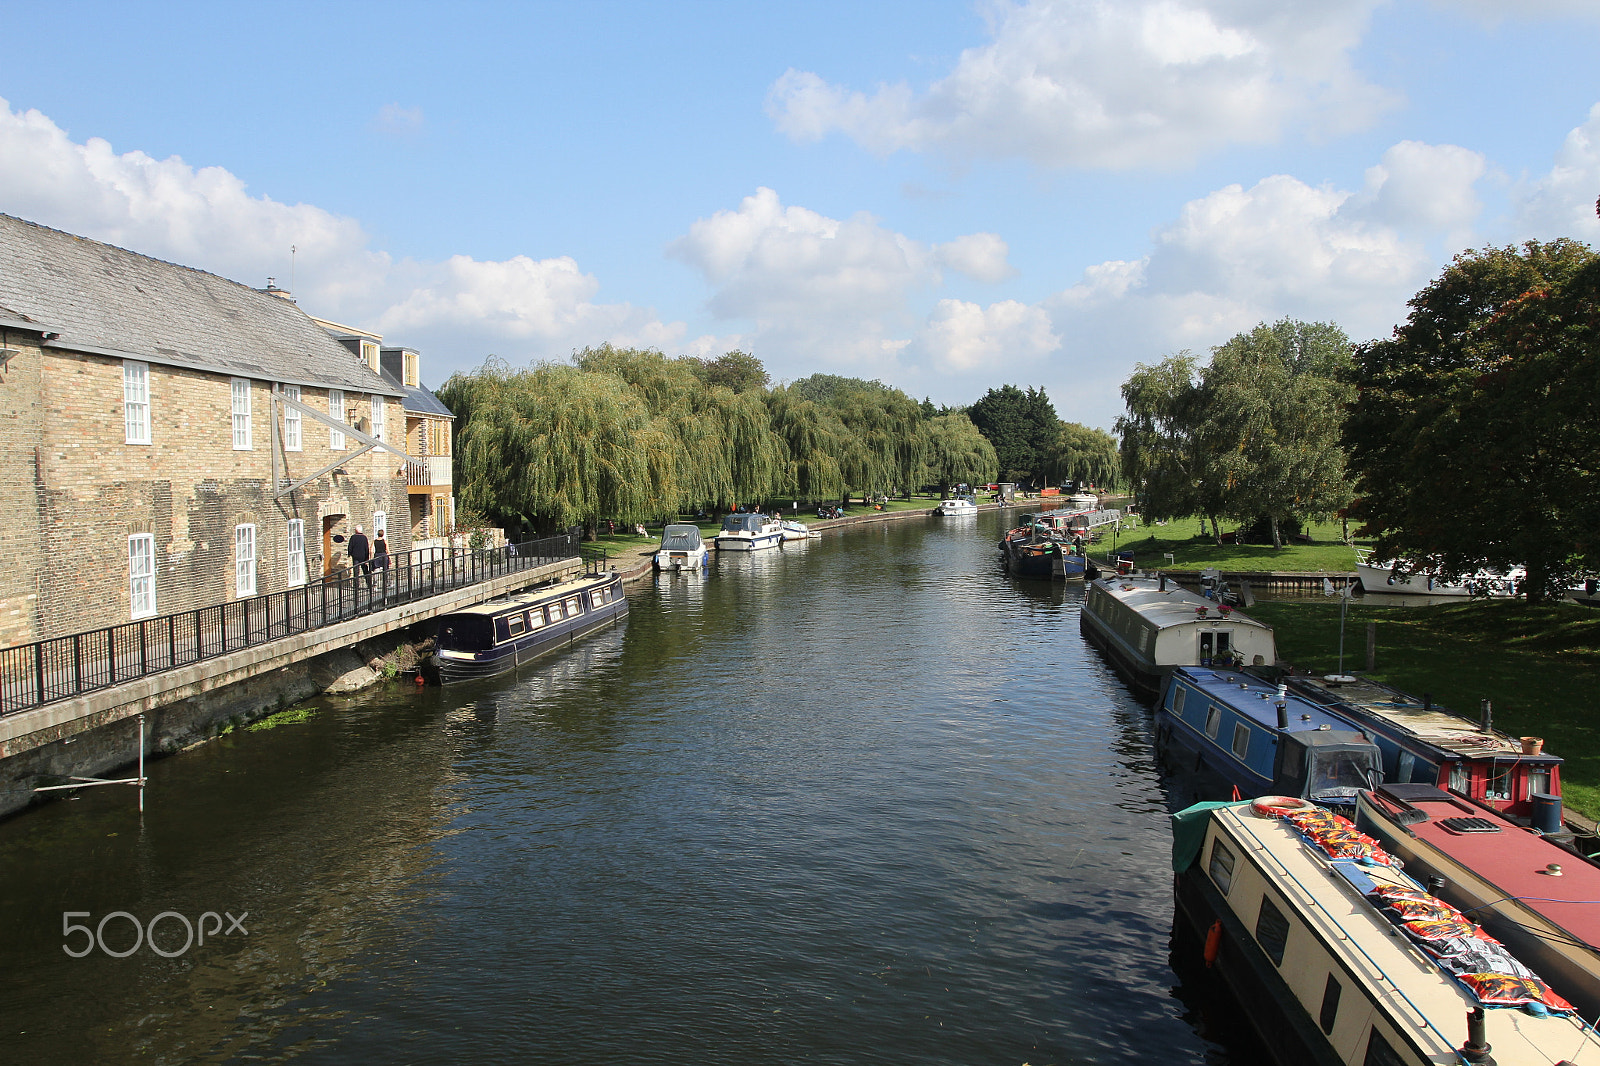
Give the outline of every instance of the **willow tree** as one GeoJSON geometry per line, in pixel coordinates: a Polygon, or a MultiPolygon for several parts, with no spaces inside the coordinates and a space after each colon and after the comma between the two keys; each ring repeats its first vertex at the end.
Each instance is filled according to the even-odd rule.
{"type": "Polygon", "coordinates": [[[454,410],[468,412],[464,425],[458,424],[456,458],[462,504],[501,520],[518,519],[548,533],[581,523],[592,533],[601,517],[637,522],[663,514],[676,498],[674,445],[669,435],[629,386],[613,374],[587,373],[575,367],[548,365],[512,371],[502,363],[490,363],[471,374],[453,376],[439,391],[440,399],[454,410]]]}
{"type": "Polygon", "coordinates": [[[859,468],[844,470],[847,482],[870,493],[889,493],[900,487],[908,497],[922,467],[927,443],[920,403],[898,390],[880,386],[876,389],[850,388],[836,395],[831,404],[843,424],[861,445],[859,468]]]}
{"type": "Polygon", "coordinates": [[[731,493],[727,498],[714,501],[720,505],[767,501],[781,491],[788,455],[786,443],[772,428],[768,410],[762,394],[748,391],[736,393],[727,388],[717,387],[709,390],[704,418],[718,421],[725,450],[723,458],[729,470],[731,493]]]}
{"type": "Polygon", "coordinates": [[[926,442],[925,467],[928,477],[937,482],[942,496],[955,484],[987,484],[997,476],[999,465],[995,449],[964,412],[957,411],[924,419],[924,430],[926,442]]]}
{"type": "Polygon", "coordinates": [[[1056,481],[1072,480],[1076,482],[1109,485],[1119,480],[1121,468],[1116,438],[1102,430],[1073,422],[1059,421],[1057,437],[1043,451],[1043,466],[1045,473],[1056,481]]]}
{"type": "Polygon", "coordinates": [[[771,428],[785,442],[786,460],[779,493],[795,498],[816,501],[840,498],[846,489],[841,464],[856,443],[833,412],[809,400],[790,387],[778,386],[765,395],[771,428]]]}
{"type": "Polygon", "coordinates": [[[1121,388],[1127,413],[1117,419],[1115,428],[1120,438],[1120,463],[1123,474],[1130,480],[1147,517],[1154,519],[1172,519],[1200,513],[1216,518],[1224,502],[1202,487],[1208,483],[1204,476],[1205,454],[1196,432],[1199,419],[1195,358],[1185,351],[1153,365],[1139,364],[1121,388]]]}

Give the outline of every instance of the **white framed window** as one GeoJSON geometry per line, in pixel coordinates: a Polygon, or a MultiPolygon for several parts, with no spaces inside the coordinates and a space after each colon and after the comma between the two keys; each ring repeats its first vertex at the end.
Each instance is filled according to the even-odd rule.
{"type": "Polygon", "coordinates": [[[148,363],[126,359],[123,363],[124,377],[125,443],[147,445],[151,443],[149,397],[149,380],[148,363]]]}
{"type": "Polygon", "coordinates": [[[381,536],[386,538],[387,532],[387,513],[384,511],[378,511],[373,513],[372,518],[373,534],[375,538],[381,536]]]}
{"type": "Polygon", "coordinates": [[[375,439],[384,440],[384,414],[385,402],[384,397],[373,394],[370,398],[371,434],[375,439]]]}
{"type": "MultiPolygon", "coordinates": [[[[297,410],[285,405],[284,412],[284,451],[302,451],[302,414],[297,410]]],[[[299,385],[281,385],[281,393],[285,398],[297,401],[301,400],[301,389],[299,385]]]]}
{"type": "Polygon", "coordinates": [[[240,597],[254,596],[256,592],[256,527],[253,523],[236,525],[235,534],[236,594],[240,597]]]}
{"type": "Polygon", "coordinates": [[[304,548],[304,519],[291,519],[288,523],[286,549],[286,586],[291,587],[303,586],[306,582],[306,562],[304,548]]]}
{"type": "Polygon", "coordinates": [[[128,555],[129,563],[130,616],[133,620],[156,615],[156,578],[154,540],[153,534],[134,534],[129,537],[128,555]]]}
{"type": "MultiPolygon", "coordinates": [[[[335,419],[341,422],[347,420],[343,390],[331,389],[328,392],[328,406],[329,414],[335,419]]],[[[329,446],[331,450],[342,450],[346,447],[345,440],[345,435],[342,431],[329,427],[329,446]]]]}
{"type": "Polygon", "coordinates": [[[252,438],[250,402],[251,382],[247,379],[233,378],[231,382],[232,408],[232,434],[234,450],[252,450],[252,438]]]}

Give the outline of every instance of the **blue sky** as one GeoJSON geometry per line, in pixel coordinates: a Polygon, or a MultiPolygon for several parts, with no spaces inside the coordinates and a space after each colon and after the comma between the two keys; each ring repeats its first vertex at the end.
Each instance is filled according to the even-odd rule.
{"type": "Polygon", "coordinates": [[[1132,367],[1186,349],[1202,353],[1258,322],[1287,316],[1337,322],[1357,341],[1388,333],[1414,293],[1462,248],[1565,236],[1600,243],[1600,0],[1072,0],[1053,4],[922,2],[859,4],[0,4],[12,46],[0,71],[0,211],[255,284],[290,282],[307,312],[375,330],[422,351],[429,384],[496,354],[518,365],[607,341],[695,354],[753,350],[781,381],[818,371],[874,377],[940,403],[964,404],[1001,383],[1045,386],[1063,417],[1109,428],[1121,408],[1117,388],[1132,367]]]}

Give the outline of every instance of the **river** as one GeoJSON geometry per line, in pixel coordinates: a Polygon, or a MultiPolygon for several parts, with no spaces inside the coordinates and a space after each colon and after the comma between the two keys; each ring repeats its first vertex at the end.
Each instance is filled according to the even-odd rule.
{"type": "Polygon", "coordinates": [[[1151,749],[1148,714],[1078,633],[1082,586],[1009,580],[995,565],[1001,515],[972,518],[901,520],[751,556],[717,557],[709,574],[668,575],[631,587],[628,621],[500,679],[444,689],[397,683],[308,704],[310,720],[231,735],[153,764],[142,818],[132,788],[94,788],[0,824],[0,1060],[22,1063],[151,1062],[702,1064],[1256,1063],[1250,1049],[1210,1040],[1198,993],[1172,974],[1168,807],[1151,749]]]}

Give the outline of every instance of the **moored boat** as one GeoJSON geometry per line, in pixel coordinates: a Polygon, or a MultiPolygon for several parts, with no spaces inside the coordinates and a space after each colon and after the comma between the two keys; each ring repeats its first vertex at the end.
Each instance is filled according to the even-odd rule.
{"type": "Polygon", "coordinates": [[[709,549],[696,525],[688,524],[669,524],[664,528],[660,547],[654,556],[654,564],[657,570],[694,570],[704,568],[709,563],[709,549]]]}
{"type": "Polygon", "coordinates": [[[574,640],[627,613],[628,606],[619,575],[615,571],[588,576],[494,600],[437,618],[436,651],[428,663],[443,685],[498,674],[574,640]]]}
{"type": "Polygon", "coordinates": [[[1407,594],[1452,597],[1510,597],[1518,594],[1526,570],[1517,568],[1507,571],[1481,570],[1450,580],[1428,571],[1409,572],[1403,560],[1374,560],[1371,548],[1356,548],[1356,572],[1364,591],[1371,593],[1407,594]]]}
{"type": "Polygon", "coordinates": [[[780,526],[781,540],[786,543],[800,541],[817,538],[821,535],[810,530],[809,526],[796,520],[782,520],[780,526]]]}
{"type": "Polygon", "coordinates": [[[1206,962],[1247,1008],[1244,1013],[1278,1063],[1356,1066],[1415,1066],[1497,1062],[1503,1066],[1600,1063],[1600,1036],[1533,970],[1401,870],[1393,857],[1329,813],[1258,801],[1254,804],[1201,805],[1174,815],[1175,923],[1187,943],[1203,942],[1206,962]]]}
{"type": "Polygon", "coordinates": [[[757,513],[736,513],[724,516],[720,532],[713,542],[718,551],[752,551],[780,546],[783,537],[781,523],[765,515],[757,513]]]}
{"type": "Polygon", "coordinates": [[[951,517],[971,515],[976,515],[978,511],[977,505],[971,497],[955,496],[943,499],[935,509],[934,514],[945,517],[951,517]]]}
{"type": "Polygon", "coordinates": [[[1367,735],[1318,705],[1240,671],[1186,666],[1173,669],[1154,716],[1157,747],[1164,759],[1180,769],[1207,770],[1220,786],[1213,792],[1223,795],[1229,787],[1245,798],[1276,794],[1306,799],[1327,806],[1355,807],[1355,794],[1382,781],[1382,754],[1367,735]]]}
{"type": "Polygon", "coordinates": [[[1083,491],[1073,494],[1065,499],[1069,507],[1076,509],[1095,509],[1099,507],[1099,498],[1095,493],[1083,491]]]}
{"type": "Polygon", "coordinates": [[[1116,576],[1090,581],[1080,616],[1080,627],[1085,636],[1098,647],[1134,689],[1144,695],[1155,696],[1176,666],[1214,666],[1223,660],[1261,667],[1275,662],[1276,650],[1271,627],[1240,612],[1197,596],[1164,579],[1116,576]]]}
{"type": "Polygon", "coordinates": [[[1387,785],[1359,797],[1357,825],[1403,862],[1407,870],[1505,944],[1590,1019],[1600,1015],[1600,868],[1545,838],[1507,820],[1483,806],[1428,785],[1387,785]]]}
{"type": "Polygon", "coordinates": [[[1536,796],[1560,796],[1562,758],[1542,751],[1542,740],[1515,738],[1492,728],[1491,719],[1470,720],[1426,698],[1418,698],[1393,687],[1364,677],[1345,675],[1325,677],[1284,677],[1290,691],[1325,707],[1368,731],[1384,755],[1384,781],[1391,783],[1415,783],[1449,789],[1490,806],[1524,825],[1534,821],[1536,796]]]}

